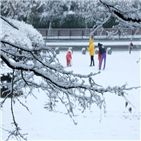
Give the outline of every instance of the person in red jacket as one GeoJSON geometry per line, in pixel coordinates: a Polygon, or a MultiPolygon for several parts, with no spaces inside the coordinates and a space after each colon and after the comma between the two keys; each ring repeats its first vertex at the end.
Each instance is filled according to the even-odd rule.
{"type": "Polygon", "coordinates": [[[71,53],[72,54],[70,50],[67,52],[66,59],[67,63],[67,67],[71,66],[71,61],[72,57],[71,53]]]}
{"type": "Polygon", "coordinates": [[[98,49],[98,57],[99,63],[98,67],[100,68],[101,58],[101,56],[98,49]]]}

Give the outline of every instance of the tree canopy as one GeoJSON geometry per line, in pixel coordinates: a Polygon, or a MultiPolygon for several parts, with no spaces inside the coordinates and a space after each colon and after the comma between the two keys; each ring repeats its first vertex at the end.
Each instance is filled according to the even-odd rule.
{"type": "Polygon", "coordinates": [[[109,19],[115,18],[116,20],[115,26],[113,28],[117,29],[116,28],[120,29],[123,27],[128,27],[132,28],[136,27],[141,28],[141,1],[139,0],[124,0],[126,1],[120,0],[112,0],[108,1],[104,0],[93,0],[89,1],[85,0],[81,1],[69,1],[65,0],[61,1],[47,0],[41,1],[37,0],[25,1],[20,1],[4,0],[2,1],[1,2],[1,13],[3,16],[7,16],[15,19],[22,20],[23,20],[31,24],[33,24],[35,19],[37,23],[38,18],[42,23],[43,23],[47,24],[49,28],[49,26],[48,22],[52,22],[54,21],[58,22],[60,26],[63,25],[64,21],[69,15],[73,15],[78,16],[82,19],[87,23],[88,22],[89,24],[93,23],[93,34],[97,28],[95,27],[102,28],[104,27],[102,26],[111,20],[109,19]]]}

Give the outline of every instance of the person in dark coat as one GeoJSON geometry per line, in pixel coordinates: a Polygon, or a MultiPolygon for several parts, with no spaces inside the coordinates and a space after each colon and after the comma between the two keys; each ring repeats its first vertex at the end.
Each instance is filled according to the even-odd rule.
{"type": "Polygon", "coordinates": [[[100,56],[101,54],[101,59],[100,63],[99,70],[101,70],[101,68],[103,60],[104,60],[104,64],[103,69],[104,70],[106,66],[106,50],[102,44],[98,43],[99,51],[100,56]]]}
{"type": "Polygon", "coordinates": [[[133,43],[130,43],[129,46],[129,53],[130,55],[133,48],[133,43]]]}

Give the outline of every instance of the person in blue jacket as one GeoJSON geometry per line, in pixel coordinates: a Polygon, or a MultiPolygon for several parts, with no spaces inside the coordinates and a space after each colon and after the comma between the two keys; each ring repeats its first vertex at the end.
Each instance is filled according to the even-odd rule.
{"type": "Polygon", "coordinates": [[[99,70],[101,70],[101,68],[103,60],[104,60],[104,64],[103,69],[104,70],[106,66],[106,50],[104,46],[102,44],[98,43],[99,51],[100,56],[101,54],[101,59],[100,63],[99,70]]]}

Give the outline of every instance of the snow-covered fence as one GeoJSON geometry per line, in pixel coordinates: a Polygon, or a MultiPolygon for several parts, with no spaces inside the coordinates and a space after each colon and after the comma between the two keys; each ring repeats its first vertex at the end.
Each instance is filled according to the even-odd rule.
{"type": "MultiPolygon", "coordinates": [[[[88,37],[89,39],[91,30],[90,28],[62,28],[64,29],[57,28],[53,29],[55,28],[48,29],[50,28],[37,28],[37,29],[46,39],[51,38],[55,38],[59,39],[66,38],[72,39],[70,38],[77,38],[75,39],[79,38],[82,39],[86,37],[88,37]],[[51,29],[51,33],[50,31],[51,29]]],[[[115,30],[112,28],[105,28],[103,29],[98,29],[95,33],[94,37],[95,39],[99,38],[97,39],[104,38],[109,38],[109,34],[113,33],[113,32],[118,34],[115,34],[116,35],[111,37],[113,38],[117,38],[119,39],[120,37],[125,38],[123,37],[128,38],[141,38],[141,29],[137,29],[135,28],[134,30],[130,28],[124,28],[123,31],[123,35],[119,34],[121,32],[117,30],[115,30]]]]}
{"type": "Polygon", "coordinates": [[[83,36],[88,37],[89,37],[90,29],[90,28],[85,29],[84,27],[84,29],[80,28],[67,28],[59,29],[61,28],[56,29],[58,28],[52,29],[54,28],[48,29],[50,28],[37,28],[37,29],[44,37],[48,38],[53,37],[57,37],[59,40],[59,36],[60,38],[63,37],[70,37],[68,38],[74,37],[78,37],[83,38],[83,36]],[[50,29],[51,31],[49,34],[50,29]]]}

